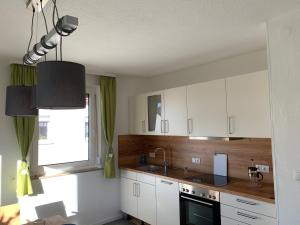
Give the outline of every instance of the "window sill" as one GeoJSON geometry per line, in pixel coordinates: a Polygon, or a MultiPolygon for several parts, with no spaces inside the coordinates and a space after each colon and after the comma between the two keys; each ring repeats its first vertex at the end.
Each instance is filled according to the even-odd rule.
{"type": "Polygon", "coordinates": [[[31,176],[31,180],[35,180],[46,179],[57,177],[70,175],[73,174],[84,173],[88,172],[97,171],[103,170],[103,168],[95,167],[91,168],[90,168],[74,170],[66,172],[63,172],[52,175],[33,175],[31,176]]]}

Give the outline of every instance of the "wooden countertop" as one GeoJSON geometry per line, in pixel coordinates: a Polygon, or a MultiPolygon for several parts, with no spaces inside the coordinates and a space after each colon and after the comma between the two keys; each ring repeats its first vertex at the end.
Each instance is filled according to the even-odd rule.
{"type": "Polygon", "coordinates": [[[254,199],[270,203],[275,204],[274,188],[273,184],[263,183],[259,186],[255,186],[251,185],[249,181],[240,179],[233,178],[229,178],[229,181],[227,185],[221,187],[217,187],[212,185],[193,183],[186,178],[199,174],[198,172],[190,171],[184,171],[183,169],[175,168],[168,168],[168,172],[167,175],[164,175],[163,171],[151,172],[147,172],[138,167],[134,166],[121,166],[120,169],[125,169],[133,171],[147,174],[170,179],[174,180],[178,182],[189,184],[200,187],[207,188],[217,191],[232,194],[254,199]]]}

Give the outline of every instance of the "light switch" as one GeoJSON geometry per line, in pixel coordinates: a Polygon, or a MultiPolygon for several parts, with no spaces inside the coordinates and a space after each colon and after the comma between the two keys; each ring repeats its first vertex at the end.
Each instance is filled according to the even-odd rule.
{"type": "Polygon", "coordinates": [[[293,172],[293,179],[296,181],[300,181],[300,169],[294,169],[293,172]]]}
{"type": "Polygon", "coordinates": [[[152,152],[150,152],[149,155],[150,158],[155,158],[156,157],[156,153],[152,152]]]}

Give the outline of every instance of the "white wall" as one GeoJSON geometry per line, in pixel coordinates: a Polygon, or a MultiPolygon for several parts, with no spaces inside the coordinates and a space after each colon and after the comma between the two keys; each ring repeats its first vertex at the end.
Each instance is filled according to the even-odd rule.
{"type": "Polygon", "coordinates": [[[271,20],[268,24],[268,35],[270,74],[272,123],[273,127],[273,156],[275,156],[275,179],[277,192],[276,197],[278,208],[279,225],[296,225],[300,224],[300,181],[293,180],[293,169],[300,169],[300,75],[300,7],[294,11],[275,19],[271,20]]]}
{"type": "MultiPolygon", "coordinates": [[[[27,218],[34,219],[41,215],[48,215],[66,212],[70,216],[71,221],[79,225],[101,224],[112,220],[121,216],[120,207],[119,186],[119,179],[106,180],[102,175],[103,171],[88,172],[70,175],[33,181],[33,187],[37,196],[27,197],[20,201],[21,207],[21,215],[23,219],[27,218]]],[[[2,174],[0,173],[1,180],[2,202],[3,205],[15,203],[17,202],[15,190],[16,184],[15,180],[16,174],[16,162],[20,157],[20,153],[13,125],[13,121],[11,117],[5,116],[5,89],[9,82],[10,75],[9,68],[9,62],[0,62],[0,134],[0,154],[2,157],[2,174]]],[[[128,133],[128,97],[146,89],[142,84],[142,79],[131,77],[132,78],[123,77],[117,79],[117,102],[116,129],[114,145],[117,152],[117,137],[119,133],[128,133]]],[[[91,84],[98,83],[97,77],[91,77],[86,82],[91,84]]]]}
{"type": "Polygon", "coordinates": [[[245,54],[236,56],[220,60],[210,63],[182,70],[175,72],[162,75],[156,76],[150,79],[151,83],[152,90],[158,90],[175,87],[182,86],[195,83],[223,78],[238,75],[254,72],[267,69],[267,57],[266,50],[261,50],[245,54]]]}
{"type": "Polygon", "coordinates": [[[20,159],[20,154],[13,125],[13,121],[11,117],[5,116],[5,108],[6,86],[10,83],[9,68],[9,64],[3,61],[0,61],[0,75],[1,73],[0,80],[0,155],[2,155],[2,186],[1,184],[2,203],[3,205],[18,201],[16,200],[15,193],[15,187],[16,183],[15,179],[16,175],[16,159],[20,159]]]}

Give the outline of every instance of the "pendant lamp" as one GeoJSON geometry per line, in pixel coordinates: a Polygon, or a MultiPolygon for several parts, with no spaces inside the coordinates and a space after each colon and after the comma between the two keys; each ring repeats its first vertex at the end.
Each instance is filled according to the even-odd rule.
{"type": "Polygon", "coordinates": [[[38,111],[33,105],[33,97],[34,93],[33,88],[32,86],[8,86],[6,89],[6,109],[5,114],[8,116],[36,116],[38,115],[38,111]]]}
{"type": "Polygon", "coordinates": [[[35,94],[35,104],[36,108],[41,109],[74,109],[85,108],[86,101],[85,98],[86,93],[85,90],[85,67],[82,65],[77,63],[64,61],[45,61],[37,64],[37,82],[35,94]]]}

